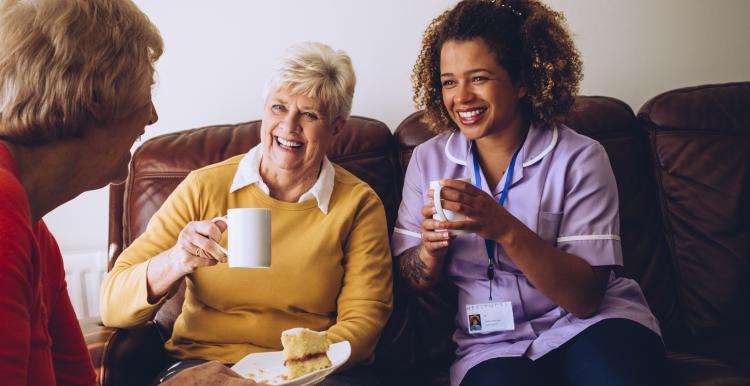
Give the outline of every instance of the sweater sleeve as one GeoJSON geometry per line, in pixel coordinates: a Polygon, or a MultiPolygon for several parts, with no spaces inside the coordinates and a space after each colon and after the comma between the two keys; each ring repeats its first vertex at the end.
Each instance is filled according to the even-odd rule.
{"type": "Polygon", "coordinates": [[[37,301],[35,297],[32,261],[31,231],[28,218],[24,218],[23,211],[28,210],[28,206],[20,205],[23,201],[20,196],[23,192],[15,189],[10,179],[5,177],[1,168],[0,171],[0,206],[0,295],[0,370],[3,385],[27,385],[30,350],[32,305],[37,301]]]}
{"type": "Polygon", "coordinates": [[[110,327],[129,328],[149,321],[169,296],[164,296],[159,302],[152,304],[147,301],[147,270],[150,259],[175,245],[179,235],[188,222],[200,219],[200,187],[195,173],[190,173],[171,194],[150,220],[144,233],[122,252],[111,271],[107,274],[101,288],[100,301],[100,310],[103,323],[110,327]]]}
{"type": "Polygon", "coordinates": [[[392,307],[392,266],[384,207],[374,192],[368,188],[365,196],[355,216],[349,236],[344,245],[344,276],[341,290],[337,303],[338,316],[336,322],[328,331],[329,338],[335,342],[347,340],[351,343],[352,353],[346,367],[371,359],[381,332],[391,313],[392,307]]]}

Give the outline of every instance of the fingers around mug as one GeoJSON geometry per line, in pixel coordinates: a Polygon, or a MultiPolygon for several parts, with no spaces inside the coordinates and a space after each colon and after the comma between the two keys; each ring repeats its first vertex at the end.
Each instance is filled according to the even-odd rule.
{"type": "Polygon", "coordinates": [[[476,196],[468,193],[464,191],[460,191],[449,187],[443,187],[441,196],[443,201],[443,210],[453,210],[446,206],[446,203],[452,202],[456,203],[460,203],[466,206],[473,207],[475,204],[476,196]]]}
{"type": "Polygon", "coordinates": [[[473,213],[473,208],[468,205],[464,202],[447,200],[443,200],[443,209],[468,216],[473,213]]]}
{"type": "MultiPolygon", "coordinates": [[[[185,239],[191,243],[196,248],[192,250],[193,254],[201,258],[221,261],[220,256],[221,258],[222,253],[220,248],[216,242],[203,235],[196,233],[189,233],[185,235],[185,239]]],[[[191,251],[188,247],[187,252],[191,251]]]]}
{"type": "Polygon", "coordinates": [[[433,257],[440,257],[444,256],[450,244],[450,240],[443,240],[441,241],[423,241],[422,246],[427,254],[433,257]]]}
{"type": "Polygon", "coordinates": [[[470,182],[452,179],[445,179],[440,182],[441,186],[449,188],[455,191],[458,191],[467,194],[471,196],[475,196],[482,191],[475,186],[470,182]]]}
{"type": "Polygon", "coordinates": [[[208,240],[206,245],[203,249],[206,254],[210,257],[222,263],[226,263],[228,254],[227,254],[225,249],[219,245],[216,241],[212,240],[208,240]]]}
{"type": "Polygon", "coordinates": [[[192,228],[195,232],[212,240],[216,241],[221,240],[222,228],[212,221],[207,221],[202,221],[191,222],[192,228]]]}
{"type": "Polygon", "coordinates": [[[219,236],[213,240],[217,242],[218,249],[222,252],[225,257],[228,256],[228,250],[218,244],[221,238],[220,234],[227,230],[229,226],[227,216],[219,216],[221,217],[216,217],[210,220],[210,221],[220,232],[219,236]]]}
{"type": "Polygon", "coordinates": [[[426,241],[433,242],[446,240],[450,239],[450,233],[443,231],[432,231],[424,230],[421,234],[422,241],[426,241]]]}
{"type": "Polygon", "coordinates": [[[210,220],[210,222],[214,224],[215,226],[219,228],[220,232],[223,233],[227,228],[228,230],[228,221],[227,216],[219,216],[221,217],[216,217],[210,220]]]}
{"type": "Polygon", "coordinates": [[[220,262],[226,262],[228,253],[225,249],[218,244],[221,239],[221,229],[214,220],[209,221],[202,221],[194,225],[197,235],[189,240],[198,246],[211,256],[207,257],[213,258],[220,262]]]}
{"type": "Polygon", "coordinates": [[[436,212],[434,205],[431,203],[428,204],[423,206],[422,209],[422,213],[423,217],[427,219],[431,219],[436,212]]]}
{"type": "Polygon", "coordinates": [[[444,228],[440,225],[447,222],[448,221],[444,222],[430,218],[427,218],[423,220],[422,225],[422,229],[423,231],[427,231],[434,232],[434,231],[439,229],[443,229],[444,228]]]}
{"type": "Polygon", "coordinates": [[[439,222],[439,229],[452,230],[459,230],[466,231],[472,233],[476,227],[476,222],[469,220],[461,220],[457,221],[439,222]]]}
{"type": "Polygon", "coordinates": [[[199,247],[191,244],[189,245],[185,243],[180,243],[175,249],[175,254],[172,256],[182,268],[179,269],[185,273],[185,274],[190,273],[201,267],[211,266],[217,263],[216,259],[198,256],[195,254],[199,251],[199,247]]]}

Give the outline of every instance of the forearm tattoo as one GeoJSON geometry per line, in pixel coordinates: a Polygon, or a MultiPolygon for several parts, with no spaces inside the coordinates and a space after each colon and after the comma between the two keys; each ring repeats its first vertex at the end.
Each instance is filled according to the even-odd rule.
{"type": "Polygon", "coordinates": [[[421,281],[430,282],[436,279],[429,274],[429,270],[427,264],[419,257],[420,247],[415,247],[410,249],[409,249],[402,254],[400,258],[400,267],[401,275],[415,286],[419,286],[421,281]]]}

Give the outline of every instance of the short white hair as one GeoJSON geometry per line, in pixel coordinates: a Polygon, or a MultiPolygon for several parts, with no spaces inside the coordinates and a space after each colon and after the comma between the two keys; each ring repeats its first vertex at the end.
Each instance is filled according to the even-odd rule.
{"type": "Polygon", "coordinates": [[[271,77],[267,83],[264,92],[264,101],[271,91],[286,88],[292,93],[309,97],[320,101],[331,122],[338,117],[346,119],[350,116],[356,78],[351,61],[347,53],[342,50],[334,50],[330,46],[316,42],[305,42],[289,47],[279,59],[274,63],[271,77]]]}

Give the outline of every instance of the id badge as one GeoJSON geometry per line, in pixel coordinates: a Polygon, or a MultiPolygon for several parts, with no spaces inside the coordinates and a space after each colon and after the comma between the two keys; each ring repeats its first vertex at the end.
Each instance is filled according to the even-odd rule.
{"type": "Polygon", "coordinates": [[[482,334],[501,331],[515,330],[512,306],[510,301],[494,302],[471,304],[466,304],[466,315],[469,334],[482,334]]]}

